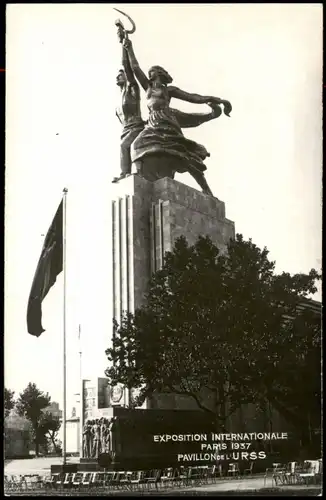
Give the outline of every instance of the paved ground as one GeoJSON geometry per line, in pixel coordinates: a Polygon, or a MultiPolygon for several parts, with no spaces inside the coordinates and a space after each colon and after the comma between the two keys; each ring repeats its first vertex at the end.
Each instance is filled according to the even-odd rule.
{"type": "MultiPolygon", "coordinates": [[[[4,468],[5,472],[3,473],[10,475],[10,474],[14,475],[33,474],[45,474],[50,473],[50,469],[51,465],[61,464],[63,460],[59,457],[42,457],[38,458],[23,459],[9,460],[5,460],[4,468]]],[[[78,457],[70,457],[66,459],[68,463],[74,463],[79,461],[78,457]]]]}
{"type": "MultiPolygon", "coordinates": [[[[318,496],[321,491],[321,487],[312,485],[307,486],[303,485],[288,486],[275,488],[272,484],[272,479],[268,478],[265,484],[263,475],[259,475],[251,478],[233,479],[222,479],[213,484],[209,484],[198,486],[176,488],[170,488],[161,492],[162,495],[166,496],[171,494],[176,495],[191,495],[214,496],[223,495],[226,491],[230,495],[266,495],[273,496],[284,495],[286,496],[291,495],[299,496],[303,495],[310,496],[318,496]]],[[[49,473],[51,464],[60,464],[62,460],[58,457],[51,457],[49,458],[37,458],[5,461],[4,468],[5,474],[10,475],[36,474],[45,475],[49,473]]],[[[78,462],[78,458],[73,457],[66,460],[70,463],[78,462]]],[[[122,492],[114,492],[110,491],[110,495],[117,495],[121,494],[126,495],[122,492]]],[[[33,492],[33,496],[37,496],[37,492],[33,492]]],[[[153,490],[152,494],[156,494],[153,490]]]]}
{"type": "Polygon", "coordinates": [[[307,485],[291,485],[280,487],[275,487],[270,479],[265,483],[263,475],[250,478],[245,478],[238,480],[221,480],[214,484],[210,484],[197,487],[188,488],[187,490],[189,493],[193,491],[202,493],[203,494],[210,494],[228,492],[234,492],[240,495],[246,492],[258,492],[263,493],[264,491],[268,494],[274,491],[284,495],[288,494],[295,495],[299,494],[306,495],[309,491],[309,493],[313,492],[315,496],[321,491],[321,487],[313,485],[305,486],[307,485]]]}

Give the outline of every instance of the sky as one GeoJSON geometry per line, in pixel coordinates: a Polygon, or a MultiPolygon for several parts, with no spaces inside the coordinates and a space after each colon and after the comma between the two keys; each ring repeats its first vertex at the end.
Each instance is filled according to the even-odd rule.
{"type": "MultiPolygon", "coordinates": [[[[226,217],[234,221],[236,230],[262,247],[267,246],[279,272],[308,272],[312,267],[321,269],[322,111],[322,4],[7,4],[6,53],[6,178],[5,223],[5,386],[20,393],[31,381],[62,405],[63,364],[62,341],[63,280],[61,275],[43,303],[43,325],[46,330],[39,339],[27,334],[26,311],[29,292],[44,238],[61,198],[63,189],[67,187],[67,408],[74,406],[75,394],[79,389],[80,355],[83,378],[96,372],[101,377],[106,364],[102,346],[108,347],[111,333],[110,292],[110,197],[113,193],[112,177],[119,175],[119,144],[121,127],[114,113],[120,97],[114,78],[121,66],[121,47],[117,39],[115,21],[120,16],[111,7],[126,11],[135,21],[137,28],[132,37],[135,53],[144,72],[157,63],[166,68],[173,78],[173,84],[186,91],[228,99],[234,108],[229,119],[225,116],[185,132],[186,136],[205,146],[211,155],[207,162],[206,178],[214,194],[226,203],[226,217]],[[81,343],[77,340],[79,323],[81,327],[81,343]]],[[[195,105],[172,99],[171,106],[186,111],[209,111],[206,105],[195,105]]],[[[197,189],[195,181],[187,174],[177,174],[176,179],[197,189]]],[[[142,93],[142,116],[147,117],[146,103],[142,93]]]]}

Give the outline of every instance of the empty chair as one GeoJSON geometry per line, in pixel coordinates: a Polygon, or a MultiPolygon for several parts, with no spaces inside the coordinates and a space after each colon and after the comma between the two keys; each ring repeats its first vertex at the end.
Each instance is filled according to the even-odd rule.
{"type": "Polygon", "coordinates": [[[76,473],[66,473],[62,484],[64,488],[68,488],[71,487],[76,475],[76,473]]]}
{"type": "Polygon", "coordinates": [[[106,471],[104,474],[104,486],[114,488],[117,484],[118,473],[115,471],[106,471]]]}
{"type": "Polygon", "coordinates": [[[64,482],[65,474],[64,476],[61,474],[57,474],[56,477],[55,482],[54,484],[56,488],[61,487],[63,484],[63,480],[64,482]]]}
{"type": "Polygon", "coordinates": [[[216,476],[217,472],[217,467],[214,463],[214,465],[208,467],[207,475],[208,481],[209,479],[212,483],[213,482],[216,476]]]}
{"type": "Polygon", "coordinates": [[[320,462],[317,460],[305,460],[305,471],[299,473],[298,475],[301,481],[302,481],[308,485],[309,481],[317,482],[316,479],[320,466],[320,462]]]}
{"type": "Polygon", "coordinates": [[[322,459],[319,459],[318,461],[319,463],[318,472],[316,472],[316,477],[315,475],[316,483],[320,481],[321,481],[322,476],[323,472],[323,464],[322,459]]]}
{"type": "Polygon", "coordinates": [[[158,484],[160,480],[161,471],[158,469],[153,469],[151,470],[150,470],[148,475],[149,476],[145,477],[144,482],[147,486],[149,488],[154,485],[157,489],[158,488],[158,484]]]}
{"type": "Polygon", "coordinates": [[[227,471],[227,475],[233,477],[239,477],[240,473],[238,463],[236,462],[234,463],[229,463],[228,469],[227,471]]]}
{"type": "Polygon", "coordinates": [[[208,466],[199,466],[196,468],[197,472],[197,478],[198,484],[202,484],[206,482],[208,478],[208,466]]]}
{"type": "Polygon", "coordinates": [[[162,486],[169,485],[169,484],[172,485],[175,477],[175,469],[171,468],[166,468],[168,469],[164,469],[162,474],[161,477],[161,482],[162,486]]]}
{"type": "Polygon", "coordinates": [[[246,475],[252,476],[253,473],[254,461],[251,461],[249,467],[249,468],[244,469],[243,474],[246,475]]]}
{"type": "Polygon", "coordinates": [[[92,480],[93,472],[84,472],[83,475],[80,486],[80,488],[85,489],[89,488],[91,485],[92,480]]]}
{"type": "Polygon", "coordinates": [[[218,464],[217,468],[216,477],[219,477],[220,479],[223,478],[224,474],[223,469],[223,467],[221,463],[219,464],[218,464]]]}
{"type": "Polygon", "coordinates": [[[7,475],[4,475],[4,487],[5,491],[7,489],[9,490],[11,486],[11,483],[7,475]]]}
{"type": "Polygon", "coordinates": [[[117,471],[114,478],[114,483],[113,483],[117,488],[121,488],[121,485],[124,484],[125,474],[125,472],[123,471],[117,471]]]}
{"type": "Polygon", "coordinates": [[[119,476],[118,485],[122,487],[124,487],[128,489],[131,487],[130,480],[132,475],[132,471],[121,471],[123,472],[119,472],[119,476]]]}
{"type": "Polygon", "coordinates": [[[113,488],[113,490],[116,486],[118,489],[119,483],[119,477],[120,473],[116,471],[107,471],[105,475],[105,485],[113,488]]]}
{"type": "Polygon", "coordinates": [[[40,476],[36,475],[33,475],[28,477],[26,476],[25,475],[25,480],[27,489],[35,490],[40,489],[43,485],[44,484],[43,481],[40,476]]]}
{"type": "Polygon", "coordinates": [[[298,466],[297,462],[293,462],[293,461],[288,463],[286,467],[284,469],[278,468],[275,473],[275,480],[276,484],[278,482],[282,484],[286,483],[290,484],[295,482],[296,471],[298,467],[298,466]]]}
{"type": "Polygon", "coordinates": [[[6,475],[5,478],[5,483],[4,481],[5,486],[8,490],[12,490],[13,488],[13,483],[12,476],[10,475],[6,475]]]}
{"type": "Polygon", "coordinates": [[[53,474],[49,476],[46,476],[43,482],[45,488],[54,488],[55,486],[56,481],[59,474],[53,474]]]}
{"type": "Polygon", "coordinates": [[[19,491],[26,490],[27,488],[27,481],[25,475],[18,475],[20,476],[16,476],[16,482],[17,488],[19,491]]]}
{"type": "Polygon", "coordinates": [[[92,486],[101,487],[103,487],[105,484],[105,472],[95,472],[92,477],[91,482],[92,486]]]}
{"type": "Polygon", "coordinates": [[[273,475],[275,485],[282,484],[284,484],[290,481],[290,477],[294,470],[295,464],[296,463],[292,462],[286,465],[280,464],[275,464],[273,475]]]}
{"type": "Polygon", "coordinates": [[[74,478],[72,482],[72,487],[76,489],[79,489],[82,483],[83,477],[83,473],[81,472],[77,472],[79,473],[76,473],[74,478]]]}
{"type": "Polygon", "coordinates": [[[280,476],[280,475],[284,470],[284,469],[280,463],[273,463],[273,467],[271,468],[266,468],[266,470],[264,476],[264,485],[266,485],[267,479],[270,478],[271,478],[272,482],[272,485],[276,485],[280,476]]]}
{"type": "Polygon", "coordinates": [[[16,479],[14,475],[9,475],[7,479],[8,483],[7,481],[8,489],[9,489],[13,491],[17,490],[17,483],[16,479]]]}
{"type": "Polygon", "coordinates": [[[146,481],[146,477],[145,471],[133,471],[130,477],[130,488],[140,489],[140,487],[144,485],[146,481]]]}
{"type": "Polygon", "coordinates": [[[180,486],[188,483],[188,469],[186,468],[187,467],[181,466],[179,470],[178,479],[178,483],[179,481],[180,486]]]}
{"type": "Polygon", "coordinates": [[[188,474],[188,480],[191,484],[193,481],[196,485],[197,484],[200,482],[200,473],[198,467],[189,467],[188,474]]]}
{"type": "Polygon", "coordinates": [[[5,475],[7,476],[4,476],[4,488],[5,492],[7,492],[12,491],[12,492],[20,490],[17,481],[15,477],[11,475],[9,476],[5,475]]]}
{"type": "Polygon", "coordinates": [[[208,483],[207,482],[209,478],[209,466],[207,465],[202,465],[204,466],[200,467],[201,471],[201,479],[204,483],[208,483]]]}
{"type": "Polygon", "coordinates": [[[36,488],[43,488],[44,486],[44,477],[39,475],[35,475],[37,476],[34,476],[34,483],[36,488]]]}
{"type": "Polygon", "coordinates": [[[93,486],[99,485],[101,484],[100,477],[100,473],[98,472],[94,472],[96,473],[93,473],[91,480],[91,482],[93,486]]]}
{"type": "Polygon", "coordinates": [[[266,468],[264,476],[264,487],[266,486],[268,479],[271,479],[272,487],[274,484],[274,469],[272,468],[266,468]]]}
{"type": "Polygon", "coordinates": [[[117,487],[119,489],[122,487],[126,487],[127,484],[129,480],[128,475],[129,474],[125,471],[119,471],[117,472],[116,472],[111,482],[112,485],[117,487]]]}

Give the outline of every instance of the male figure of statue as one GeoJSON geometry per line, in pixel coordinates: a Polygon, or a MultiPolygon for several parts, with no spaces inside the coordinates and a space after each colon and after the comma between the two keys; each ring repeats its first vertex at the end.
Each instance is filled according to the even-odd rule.
{"type": "MultiPolygon", "coordinates": [[[[113,179],[113,183],[131,174],[131,164],[130,149],[131,145],[144,127],[144,123],[141,116],[140,97],[140,89],[130,65],[128,53],[125,47],[122,46],[122,68],[118,73],[116,82],[121,90],[121,104],[116,110],[116,114],[123,126],[120,148],[120,167],[121,171],[120,176],[113,179]]],[[[118,37],[121,44],[123,40],[127,35],[122,26],[118,26],[118,37]]]]}

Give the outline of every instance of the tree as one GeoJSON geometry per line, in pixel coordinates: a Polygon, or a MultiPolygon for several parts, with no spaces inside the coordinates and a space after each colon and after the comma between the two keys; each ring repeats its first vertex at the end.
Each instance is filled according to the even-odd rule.
{"type": "Polygon", "coordinates": [[[307,309],[302,312],[300,316],[294,319],[292,323],[293,334],[292,339],[292,347],[275,367],[274,372],[270,372],[270,380],[265,382],[268,387],[268,398],[278,410],[282,414],[299,430],[299,437],[302,445],[319,446],[320,437],[315,438],[314,431],[320,430],[321,426],[321,323],[319,315],[307,309]],[[272,384],[272,377],[277,376],[277,384],[272,384]]]}
{"type": "Polygon", "coordinates": [[[105,371],[112,384],[122,383],[128,387],[141,389],[134,405],[140,405],[144,400],[158,392],[168,392],[190,396],[195,401],[200,409],[214,414],[218,428],[225,429],[228,416],[243,404],[269,399],[275,402],[284,401],[286,391],[275,391],[277,372],[289,363],[293,367],[302,353],[305,343],[303,314],[298,309],[303,299],[316,291],[315,282],[321,277],[313,268],[309,274],[275,274],[275,263],[268,259],[268,250],[257,247],[251,240],[245,241],[240,234],[228,244],[227,253],[222,255],[209,238],[200,237],[194,246],[189,246],[184,236],[178,239],[172,252],[166,253],[163,268],[153,275],[144,306],[130,314],[126,314],[120,324],[114,323],[113,345],[105,351],[111,366],[105,371]],[[299,327],[301,337],[299,353],[297,346],[296,333],[299,327]]]}
{"type": "Polygon", "coordinates": [[[46,440],[51,443],[55,452],[58,452],[60,448],[58,441],[58,432],[61,426],[61,423],[59,417],[53,415],[49,412],[44,411],[41,417],[40,422],[39,429],[40,439],[42,435],[43,436],[48,439],[46,440]]]}
{"type": "Polygon", "coordinates": [[[4,391],[4,401],[5,417],[8,417],[11,411],[15,406],[15,402],[14,397],[15,392],[10,390],[10,389],[5,388],[4,391]]]}
{"type": "Polygon", "coordinates": [[[44,434],[42,434],[42,430],[41,423],[43,419],[43,410],[48,407],[51,400],[51,398],[48,393],[44,393],[38,389],[35,383],[29,383],[25,390],[19,395],[16,406],[18,414],[25,417],[31,422],[36,456],[39,454],[39,447],[44,441],[44,434]]]}

